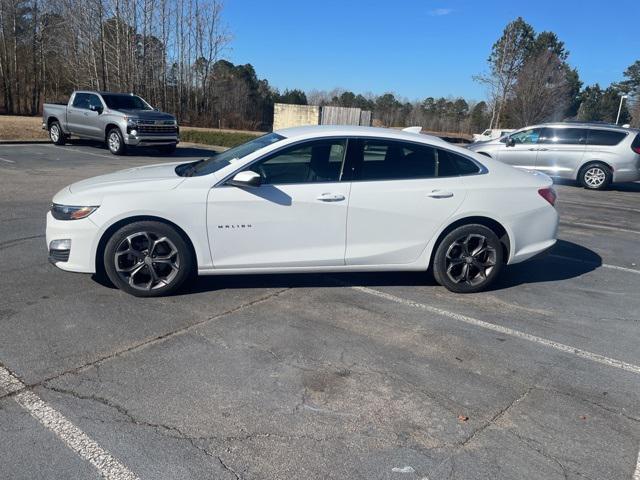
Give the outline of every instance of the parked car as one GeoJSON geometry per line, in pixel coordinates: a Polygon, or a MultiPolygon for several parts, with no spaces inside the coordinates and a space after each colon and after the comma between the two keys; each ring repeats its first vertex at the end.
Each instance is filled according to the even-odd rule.
{"type": "Polygon", "coordinates": [[[288,272],[328,272],[404,270],[425,271],[431,266],[436,280],[451,291],[465,293],[486,289],[496,279],[504,264],[520,263],[555,244],[558,221],[551,178],[543,174],[519,171],[501,163],[427,135],[381,128],[338,126],[313,126],[287,129],[265,135],[210,158],[188,163],[161,164],[125,170],[74,183],[56,194],[47,217],[46,240],[51,262],[62,269],[77,272],[104,272],[118,288],[136,296],[156,296],[172,293],[195,273],[203,275],[288,272]]]}
{"type": "Polygon", "coordinates": [[[473,138],[474,142],[482,141],[486,141],[500,138],[506,135],[515,131],[514,129],[487,129],[481,134],[473,134],[473,138]]]}
{"type": "Polygon", "coordinates": [[[606,189],[611,183],[636,181],[640,179],[640,130],[608,125],[584,123],[548,123],[524,128],[499,139],[468,145],[469,149],[515,167],[540,171],[552,176],[577,181],[586,188],[599,190],[606,189]]]}
{"type": "Polygon", "coordinates": [[[179,141],[179,128],[174,116],[156,110],[140,97],[132,94],[86,91],[75,91],[71,96],[67,104],[44,103],[42,128],[48,130],[51,141],[57,145],[62,145],[71,137],[99,140],[105,142],[112,153],[118,155],[124,154],[128,146],[148,146],[155,147],[166,154],[174,152],[179,141]]]}

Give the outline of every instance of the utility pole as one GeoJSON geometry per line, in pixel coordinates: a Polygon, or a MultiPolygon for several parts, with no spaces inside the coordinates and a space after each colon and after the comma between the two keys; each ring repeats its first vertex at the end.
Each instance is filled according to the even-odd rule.
{"type": "Polygon", "coordinates": [[[620,99],[619,107],[616,120],[616,125],[618,125],[621,113],[621,111],[624,99],[628,98],[628,96],[626,95],[622,95],[620,99]]]}

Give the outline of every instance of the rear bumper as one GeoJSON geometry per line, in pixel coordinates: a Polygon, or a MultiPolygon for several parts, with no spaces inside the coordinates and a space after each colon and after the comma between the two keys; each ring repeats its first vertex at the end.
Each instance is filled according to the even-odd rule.
{"type": "Polygon", "coordinates": [[[632,182],[640,180],[640,169],[636,168],[622,168],[618,169],[614,169],[612,181],[616,183],[632,182]]]}
{"type": "Polygon", "coordinates": [[[533,212],[527,212],[511,219],[509,223],[512,231],[511,239],[511,254],[508,263],[513,264],[527,260],[536,255],[552,247],[556,242],[557,233],[559,221],[559,216],[557,210],[550,206],[545,206],[533,212]]]}

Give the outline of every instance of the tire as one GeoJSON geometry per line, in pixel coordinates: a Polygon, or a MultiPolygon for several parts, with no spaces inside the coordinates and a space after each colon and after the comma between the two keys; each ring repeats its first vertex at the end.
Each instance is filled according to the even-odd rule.
{"type": "Polygon", "coordinates": [[[104,269],[110,281],[122,291],[138,297],[158,297],[174,293],[191,279],[195,265],[194,256],[190,247],[182,235],[169,225],[154,221],[141,221],[125,225],[114,233],[106,244],[103,257],[104,269]]]}
{"type": "Polygon", "coordinates": [[[53,121],[49,127],[49,136],[52,142],[56,145],[64,145],[66,142],[66,138],[63,132],[60,123],[57,121],[53,121]]]}
{"type": "Polygon", "coordinates": [[[433,271],[435,280],[450,291],[457,293],[474,293],[487,289],[497,278],[502,268],[504,255],[502,245],[498,237],[491,229],[479,224],[462,225],[448,233],[438,245],[434,256],[433,271]]]}
{"type": "Polygon", "coordinates": [[[171,145],[166,145],[158,147],[158,151],[163,154],[171,154],[175,153],[177,147],[176,143],[171,145]]]}
{"type": "Polygon", "coordinates": [[[578,178],[579,182],[584,188],[592,190],[604,190],[608,188],[612,181],[612,173],[610,168],[606,165],[602,163],[592,163],[584,166],[580,171],[578,178]]]}
{"type": "Polygon", "coordinates": [[[106,140],[107,146],[110,152],[115,155],[124,155],[126,151],[126,146],[124,140],[120,131],[118,128],[113,128],[107,133],[106,140]]]}

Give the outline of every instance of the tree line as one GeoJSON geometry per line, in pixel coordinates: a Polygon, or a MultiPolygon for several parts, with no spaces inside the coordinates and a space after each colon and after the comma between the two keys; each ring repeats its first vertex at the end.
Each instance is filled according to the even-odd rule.
{"type": "Polygon", "coordinates": [[[175,113],[183,124],[229,128],[267,130],[271,128],[274,102],[355,107],[373,111],[374,124],[389,126],[420,125],[431,131],[476,132],[492,126],[496,128],[518,127],[543,121],[569,119],[615,121],[621,94],[628,94],[631,102],[623,104],[620,121],[640,124],[640,101],[632,101],[640,96],[640,60],[624,71],[624,81],[603,88],[599,84],[583,86],[576,69],[568,65],[569,52],[553,32],[536,32],[521,17],[509,23],[493,46],[488,61],[488,71],[474,78],[487,87],[488,100],[477,102],[462,98],[427,98],[413,102],[390,93],[380,95],[357,93],[342,89],[304,92],[298,89],[279,91],[257,75],[252,65],[236,65],[224,59],[232,38],[223,20],[221,0],[0,0],[0,113],[38,115],[43,101],[64,101],[75,88],[138,93],[158,108],[175,113]]]}

